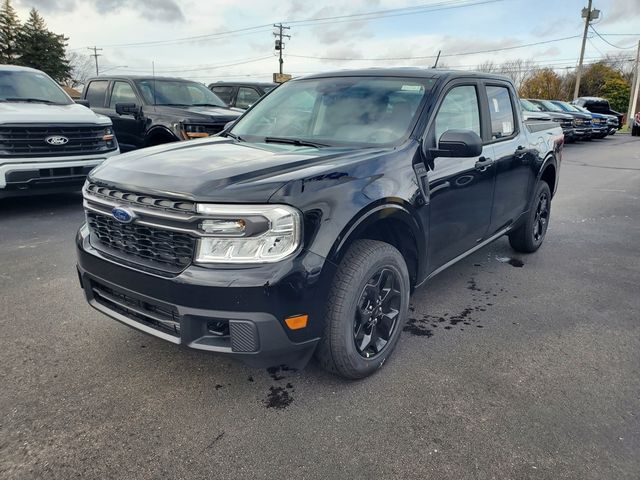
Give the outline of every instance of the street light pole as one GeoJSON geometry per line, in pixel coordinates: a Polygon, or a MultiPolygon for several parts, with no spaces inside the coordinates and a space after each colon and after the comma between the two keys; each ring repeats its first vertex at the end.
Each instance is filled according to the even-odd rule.
{"type": "Polygon", "coordinates": [[[631,121],[633,117],[636,112],[635,109],[638,101],[638,97],[640,92],[640,39],[638,42],[633,79],[631,86],[630,95],[630,100],[627,115],[627,125],[631,125],[631,121]]]}

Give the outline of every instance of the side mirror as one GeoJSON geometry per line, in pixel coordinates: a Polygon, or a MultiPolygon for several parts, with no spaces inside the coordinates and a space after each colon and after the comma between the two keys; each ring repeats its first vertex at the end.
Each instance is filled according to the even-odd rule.
{"type": "Polygon", "coordinates": [[[482,139],[474,132],[470,130],[455,130],[451,129],[444,132],[438,141],[438,148],[434,149],[429,149],[430,158],[445,157],[476,157],[481,155],[482,151],[482,139]]]}
{"type": "Polygon", "coordinates": [[[75,99],[74,102],[87,108],[90,108],[90,104],[88,100],[80,99],[75,99]]]}
{"type": "Polygon", "coordinates": [[[132,115],[137,116],[140,112],[139,107],[134,103],[116,103],[115,110],[118,115],[132,115]]]}

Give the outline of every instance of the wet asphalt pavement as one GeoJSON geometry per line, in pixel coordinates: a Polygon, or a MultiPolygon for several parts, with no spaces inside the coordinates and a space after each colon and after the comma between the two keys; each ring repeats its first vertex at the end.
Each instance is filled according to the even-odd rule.
{"type": "Polygon", "coordinates": [[[608,139],[567,146],[546,242],[536,255],[515,255],[505,237],[450,268],[412,296],[411,318],[392,359],[374,377],[351,384],[326,374],[313,364],[301,372],[255,370],[220,357],[186,350],[134,331],[96,312],[85,303],[75,274],[73,234],[83,217],[79,195],[0,201],[0,479],[85,479],[226,478],[267,479],[413,478],[454,479],[640,479],[640,138],[618,135],[608,139]]]}

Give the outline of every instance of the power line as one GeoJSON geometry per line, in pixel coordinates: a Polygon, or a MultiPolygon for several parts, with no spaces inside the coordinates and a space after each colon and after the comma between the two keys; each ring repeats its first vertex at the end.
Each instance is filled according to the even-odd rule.
{"type": "MultiPolygon", "coordinates": [[[[293,24],[300,27],[319,25],[326,23],[338,23],[346,21],[365,21],[398,16],[429,13],[442,10],[475,6],[505,1],[503,0],[447,0],[434,3],[415,6],[341,15],[329,17],[310,18],[297,20],[282,21],[283,24],[293,24]]],[[[126,47],[140,47],[158,45],[165,45],[202,40],[225,38],[243,35],[261,33],[266,27],[272,27],[271,23],[220,32],[170,39],[129,43],[111,44],[105,44],[101,47],[117,48],[126,47]]]]}
{"type": "Polygon", "coordinates": [[[603,41],[609,45],[615,48],[625,50],[630,49],[634,49],[636,45],[634,45],[627,47],[622,47],[614,44],[605,39],[591,24],[590,26],[591,30],[603,41]]]}

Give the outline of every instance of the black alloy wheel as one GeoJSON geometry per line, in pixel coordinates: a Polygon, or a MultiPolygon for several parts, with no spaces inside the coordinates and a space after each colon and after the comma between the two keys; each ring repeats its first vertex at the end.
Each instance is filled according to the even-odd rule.
{"type": "Polygon", "coordinates": [[[382,268],[371,277],[362,291],[355,314],[353,333],[356,350],[362,357],[369,358],[377,356],[386,348],[397,327],[401,301],[400,282],[397,272],[388,268],[382,268]]]}

